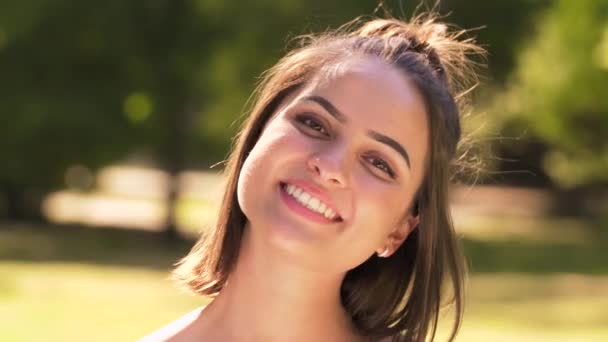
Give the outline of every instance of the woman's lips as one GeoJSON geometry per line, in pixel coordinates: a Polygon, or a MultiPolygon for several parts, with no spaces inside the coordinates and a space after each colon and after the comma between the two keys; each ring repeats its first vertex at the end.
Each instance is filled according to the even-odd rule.
{"type": "Polygon", "coordinates": [[[342,219],[344,218],[341,212],[337,209],[332,200],[328,195],[326,191],[320,188],[314,184],[308,181],[300,179],[287,179],[283,181],[282,180],[281,184],[290,184],[302,189],[304,191],[315,197],[325,204],[326,206],[330,208],[342,219]]]}
{"type": "Polygon", "coordinates": [[[281,197],[286,206],[296,213],[308,219],[318,223],[328,224],[332,224],[342,222],[342,218],[336,213],[335,219],[330,219],[319,213],[311,210],[300,203],[293,197],[286,192],[286,183],[281,182],[279,187],[281,197]]]}

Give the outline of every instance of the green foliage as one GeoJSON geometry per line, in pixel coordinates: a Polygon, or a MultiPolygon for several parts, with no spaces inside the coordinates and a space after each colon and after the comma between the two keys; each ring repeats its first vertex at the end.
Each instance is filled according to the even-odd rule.
{"type": "Polygon", "coordinates": [[[195,0],[125,1],[113,0],[97,6],[74,0],[4,2],[0,6],[0,158],[4,161],[0,173],[0,187],[49,189],[63,185],[64,171],[69,165],[82,165],[93,168],[115,161],[134,151],[148,151],[148,158],[172,169],[179,169],[189,162],[196,164],[216,161],[224,155],[236,126],[231,124],[238,118],[255,81],[255,77],[282,53],[285,36],[291,32],[298,33],[319,14],[340,12],[339,16],[325,16],[321,22],[341,21],[360,13],[371,12],[370,4],[355,3],[345,8],[319,1],[307,2],[296,0],[282,2],[266,1],[251,2],[195,0]]]}
{"type": "MultiPolygon", "coordinates": [[[[284,54],[289,37],[337,26],[357,16],[372,14],[377,3],[362,0],[333,2],[319,0],[257,1],[181,0],[133,1],[109,0],[98,6],[75,0],[0,2],[0,158],[4,161],[0,173],[0,188],[34,188],[44,191],[64,185],[65,170],[72,165],[82,165],[92,170],[135,153],[140,154],[173,172],[183,167],[214,164],[225,156],[249,95],[254,88],[258,75],[284,54]]],[[[578,113],[580,124],[592,119],[592,129],[599,130],[604,121],[596,119],[605,113],[605,98],[595,95],[604,83],[604,73],[593,73],[591,65],[605,71],[608,35],[605,20],[594,8],[599,2],[584,1],[570,4],[566,1],[553,9],[543,20],[538,34],[554,38],[537,38],[546,43],[532,43],[528,49],[541,52],[522,54],[517,73],[518,84],[510,92],[516,103],[529,103],[539,116],[534,118],[522,109],[511,110],[524,126],[532,120],[541,120],[546,128],[534,133],[553,144],[555,139],[571,148],[546,160],[570,160],[572,153],[598,155],[585,148],[596,135],[564,134],[563,129],[571,124],[549,118],[556,107],[561,112],[578,113]],[[568,66],[568,82],[543,80],[546,84],[531,81],[546,55],[558,54],[550,48],[563,37],[574,41],[569,44],[587,56],[571,56],[573,48],[560,53],[558,62],[568,66]],[[586,18],[572,24],[559,18],[579,11],[586,18]],[[569,62],[593,55],[594,64],[569,62]],[[562,20],[573,28],[560,28],[562,20]],[[572,93],[565,85],[577,85],[572,93]]],[[[453,0],[440,3],[441,13],[453,12],[447,20],[465,28],[487,26],[474,34],[490,49],[490,74],[500,83],[513,63],[513,45],[531,23],[528,16],[533,10],[551,4],[550,0],[504,0],[491,2],[453,0]]],[[[417,3],[404,1],[385,1],[395,16],[409,16],[417,3]]],[[[586,158],[578,163],[600,163],[601,158],[586,158]]],[[[556,76],[561,75],[549,70],[540,74],[556,76]]]]}
{"type": "Polygon", "coordinates": [[[547,146],[547,151],[542,157],[542,167],[556,184],[566,188],[608,182],[608,140],[606,136],[608,124],[608,62],[608,3],[604,1],[584,0],[576,1],[562,0],[557,2],[539,18],[537,32],[520,52],[517,66],[513,73],[513,79],[505,94],[498,98],[494,111],[503,115],[508,129],[507,134],[521,135],[517,131],[529,130],[529,138],[537,139],[547,146]]]}
{"type": "Polygon", "coordinates": [[[4,166],[0,171],[0,183],[22,187],[47,188],[61,185],[65,168],[71,164],[82,164],[95,167],[117,158],[132,144],[133,130],[121,111],[122,102],[129,88],[121,81],[125,79],[120,63],[122,57],[116,53],[121,41],[118,30],[110,26],[121,18],[108,19],[111,6],[100,9],[89,8],[86,4],[66,1],[52,1],[36,6],[30,1],[2,5],[0,26],[5,27],[6,42],[0,53],[0,72],[3,76],[0,86],[0,154],[4,166]]]}

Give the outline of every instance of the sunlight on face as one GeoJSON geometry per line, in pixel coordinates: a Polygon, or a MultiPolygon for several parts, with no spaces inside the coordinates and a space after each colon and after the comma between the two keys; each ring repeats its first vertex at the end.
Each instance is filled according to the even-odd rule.
{"type": "Polygon", "coordinates": [[[243,165],[238,183],[238,201],[250,223],[252,239],[243,243],[256,243],[301,261],[312,267],[333,272],[344,272],[362,263],[391,238],[391,233],[401,230],[409,233],[403,219],[423,178],[428,147],[428,125],[423,99],[411,82],[395,68],[375,59],[356,59],[343,64],[328,78],[313,82],[285,100],[266,127],[260,138],[243,165]]]}

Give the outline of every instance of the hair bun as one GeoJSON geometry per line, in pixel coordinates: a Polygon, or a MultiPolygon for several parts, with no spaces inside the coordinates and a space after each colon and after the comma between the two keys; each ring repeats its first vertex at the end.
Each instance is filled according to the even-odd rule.
{"type": "Polygon", "coordinates": [[[473,38],[462,38],[468,32],[464,30],[450,30],[450,26],[437,21],[438,15],[433,13],[429,13],[416,16],[407,22],[395,18],[379,19],[374,19],[365,23],[352,33],[361,37],[375,37],[387,40],[402,39],[406,42],[408,50],[425,56],[430,67],[434,69],[438,77],[448,84],[449,89],[456,97],[476,84],[478,80],[476,71],[478,63],[470,59],[470,55],[485,56],[485,50],[477,45],[473,38]]]}
{"type": "Polygon", "coordinates": [[[403,38],[409,41],[411,45],[411,49],[416,52],[422,53],[431,46],[434,37],[440,36],[444,36],[447,29],[446,25],[439,23],[431,23],[431,25],[419,26],[401,21],[396,19],[377,19],[369,22],[362,26],[356,33],[358,36],[375,36],[383,39],[398,38],[403,38]]]}

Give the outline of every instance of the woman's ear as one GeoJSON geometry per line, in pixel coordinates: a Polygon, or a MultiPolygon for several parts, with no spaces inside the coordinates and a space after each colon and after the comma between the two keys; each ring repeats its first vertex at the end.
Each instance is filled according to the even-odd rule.
{"type": "Polygon", "coordinates": [[[418,215],[407,214],[409,215],[388,235],[384,245],[379,248],[376,252],[379,257],[388,257],[394,253],[401,245],[407,238],[412,231],[418,227],[420,220],[418,215]]]}

